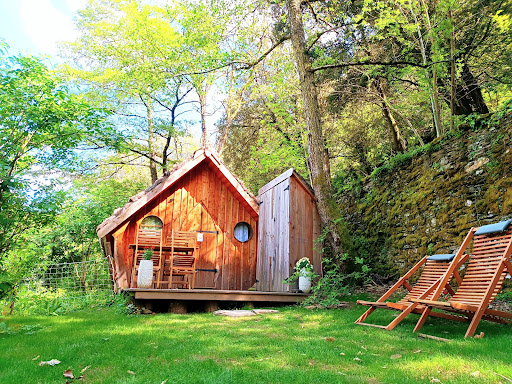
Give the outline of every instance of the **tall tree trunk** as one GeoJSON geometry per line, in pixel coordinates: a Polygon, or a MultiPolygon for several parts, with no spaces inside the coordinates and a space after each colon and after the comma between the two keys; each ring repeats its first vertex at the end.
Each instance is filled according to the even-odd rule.
{"type": "Polygon", "coordinates": [[[329,230],[328,240],[335,253],[341,253],[340,238],[336,227],[330,216],[329,207],[331,200],[331,191],[329,158],[322,131],[321,117],[316,86],[314,82],[314,74],[311,70],[311,63],[306,53],[307,49],[301,9],[301,0],[287,0],[288,15],[290,22],[290,34],[298,71],[306,124],[309,131],[307,141],[310,170],[319,213],[323,226],[329,230]]]}
{"type": "Polygon", "coordinates": [[[154,120],[152,104],[150,97],[145,103],[147,113],[148,135],[148,151],[150,155],[150,164],[149,166],[152,183],[155,183],[158,178],[157,169],[157,165],[154,159],[156,158],[156,153],[154,147],[154,140],[155,142],[154,133],[154,120]]]}
{"type": "Polygon", "coordinates": [[[473,75],[468,65],[464,64],[462,68],[462,72],[460,82],[456,85],[454,108],[454,115],[468,115],[475,112],[481,114],[489,113],[489,110],[483,98],[481,89],[477,79],[473,75]]]}
{"type": "MultiPolygon", "coordinates": [[[[440,115],[439,111],[440,111],[438,99],[438,91],[437,84],[433,82],[436,80],[437,82],[437,76],[434,71],[432,78],[429,69],[425,69],[426,76],[429,86],[429,95],[433,117],[434,126],[436,137],[441,137],[440,115]]],[[[427,65],[427,55],[425,45],[423,38],[423,34],[421,30],[419,21],[414,11],[412,6],[412,2],[410,2],[410,10],[413,17],[417,26],[417,29],[419,45],[422,57],[422,61],[424,65],[427,65]]],[[[422,4],[425,9],[427,19],[430,26],[430,21],[428,18],[428,8],[426,8],[424,3],[422,0],[422,4]]],[[[435,71],[435,65],[434,68],[435,71]]]]}
{"type": "Polygon", "coordinates": [[[394,150],[401,153],[406,152],[407,148],[405,140],[401,136],[400,129],[394,117],[388,102],[387,100],[385,88],[383,84],[383,80],[379,78],[376,81],[376,85],[377,91],[381,99],[381,107],[384,118],[387,120],[392,138],[394,150]]]}

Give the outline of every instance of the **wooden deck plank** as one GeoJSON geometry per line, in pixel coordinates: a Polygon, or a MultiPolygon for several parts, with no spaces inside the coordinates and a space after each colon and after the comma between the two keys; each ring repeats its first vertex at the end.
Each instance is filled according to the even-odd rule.
{"type": "Polygon", "coordinates": [[[309,296],[308,294],[297,293],[277,292],[245,291],[221,290],[196,289],[192,290],[176,289],[153,289],[132,288],[124,290],[127,292],[134,292],[135,299],[158,300],[175,300],[192,301],[196,300],[205,301],[243,301],[264,302],[299,303],[309,296]]]}

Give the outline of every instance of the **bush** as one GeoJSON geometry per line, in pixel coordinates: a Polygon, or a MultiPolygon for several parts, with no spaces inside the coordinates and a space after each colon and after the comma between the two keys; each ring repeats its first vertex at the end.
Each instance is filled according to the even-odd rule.
{"type": "Polygon", "coordinates": [[[365,263],[363,257],[354,257],[353,264],[351,272],[347,272],[347,262],[349,257],[348,254],[343,254],[337,262],[329,258],[324,258],[323,263],[324,275],[313,285],[310,296],[304,301],[304,305],[318,304],[325,307],[334,306],[341,303],[343,296],[351,294],[354,288],[369,281],[369,274],[371,270],[365,263]]]}

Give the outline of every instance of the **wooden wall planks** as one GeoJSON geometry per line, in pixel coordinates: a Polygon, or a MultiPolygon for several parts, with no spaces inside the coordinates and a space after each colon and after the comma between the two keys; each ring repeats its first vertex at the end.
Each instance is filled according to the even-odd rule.
{"type": "Polygon", "coordinates": [[[128,247],[135,242],[136,228],[146,215],[157,215],[163,220],[165,237],[170,236],[172,230],[203,231],[203,242],[199,244],[197,268],[214,270],[218,273],[205,271],[198,272],[196,278],[196,288],[213,288],[223,290],[246,290],[255,283],[257,231],[257,222],[223,182],[219,178],[207,162],[203,162],[194,168],[156,198],[137,212],[126,224],[114,233],[114,258],[119,269],[115,274],[121,277],[118,282],[121,288],[127,288],[130,284],[133,253],[128,247]],[[250,224],[253,230],[253,237],[246,243],[241,243],[233,237],[233,228],[240,220],[250,224]]]}
{"type": "Polygon", "coordinates": [[[289,291],[291,287],[282,282],[293,273],[295,264],[301,257],[308,257],[313,265],[315,272],[321,274],[322,270],[321,261],[321,253],[315,243],[320,235],[320,222],[315,200],[311,190],[300,177],[293,170],[289,170],[278,177],[260,189],[260,216],[258,226],[259,233],[258,240],[256,273],[257,289],[264,291],[289,291]]]}

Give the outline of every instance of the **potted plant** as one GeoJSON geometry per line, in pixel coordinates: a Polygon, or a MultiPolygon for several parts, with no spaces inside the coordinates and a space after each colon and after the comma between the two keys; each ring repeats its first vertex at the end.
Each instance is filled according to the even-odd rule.
{"type": "Polygon", "coordinates": [[[152,258],[154,254],[153,249],[149,248],[144,250],[144,259],[140,261],[137,279],[137,286],[140,288],[151,288],[153,285],[153,263],[152,258]]]}
{"type": "Polygon", "coordinates": [[[303,257],[296,262],[295,268],[295,272],[290,277],[289,281],[294,281],[298,279],[299,290],[304,293],[308,293],[311,289],[311,280],[317,275],[313,271],[313,267],[310,261],[307,257],[303,257]]]}

